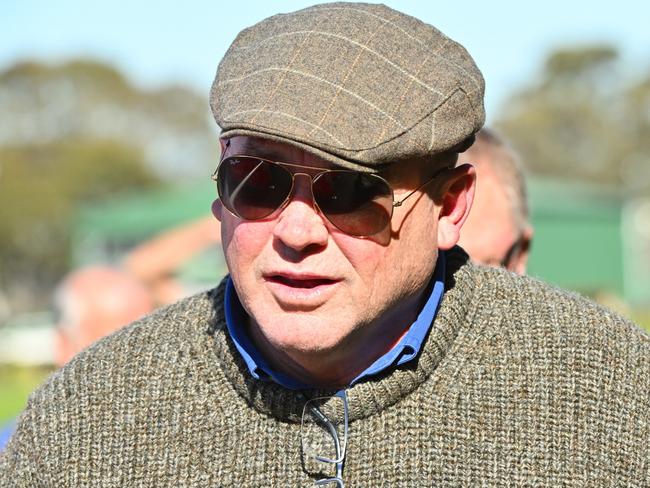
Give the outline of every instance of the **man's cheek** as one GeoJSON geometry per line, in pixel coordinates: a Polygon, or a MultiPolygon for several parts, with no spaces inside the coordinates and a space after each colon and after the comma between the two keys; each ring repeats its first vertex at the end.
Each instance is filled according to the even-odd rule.
{"type": "Polygon", "coordinates": [[[233,231],[233,226],[229,223],[227,218],[222,221],[221,230],[222,247],[224,256],[231,274],[234,274],[237,270],[235,269],[241,266],[237,263],[241,261],[241,257],[242,249],[240,249],[233,231]]]}
{"type": "Polygon", "coordinates": [[[255,226],[251,226],[249,222],[242,222],[233,217],[228,218],[224,215],[224,219],[222,225],[222,246],[230,264],[240,267],[247,267],[255,261],[262,252],[263,242],[262,236],[255,232],[255,226]]]}

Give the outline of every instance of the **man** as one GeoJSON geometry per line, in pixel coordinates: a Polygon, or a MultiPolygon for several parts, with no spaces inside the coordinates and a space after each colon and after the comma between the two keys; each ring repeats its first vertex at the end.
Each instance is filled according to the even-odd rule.
{"type": "Polygon", "coordinates": [[[492,130],[484,128],[477,133],[475,143],[459,157],[459,164],[471,163],[476,169],[478,183],[471,212],[461,231],[459,244],[476,263],[495,266],[502,266],[511,271],[521,274],[525,274],[533,231],[529,219],[525,179],[520,159],[511,147],[492,130]]]}
{"type": "Polygon", "coordinates": [[[222,245],[231,274],[214,291],[185,300],[127,328],[72,361],[31,399],[0,469],[13,486],[327,486],[640,485],[648,484],[649,341],[637,327],[583,299],[498,269],[474,267],[455,245],[472,201],[475,173],[470,165],[455,167],[456,153],[465,149],[483,122],[483,77],[465,50],[432,27],[381,5],[333,3],[273,17],[241,32],[222,60],[211,93],[211,107],[222,132],[222,158],[215,176],[220,198],[213,208],[222,225],[222,245]]]}

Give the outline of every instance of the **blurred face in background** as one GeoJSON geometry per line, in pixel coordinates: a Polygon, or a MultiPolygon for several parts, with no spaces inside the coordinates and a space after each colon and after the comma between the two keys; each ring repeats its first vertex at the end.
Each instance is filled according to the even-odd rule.
{"type": "Polygon", "coordinates": [[[477,182],[474,203],[466,222],[461,231],[459,245],[465,249],[473,261],[477,263],[491,266],[501,266],[511,271],[525,275],[528,258],[531,235],[531,230],[527,228],[521,229],[515,218],[512,202],[507,193],[506,187],[489,163],[485,161],[480,161],[477,165],[477,182]]]}
{"type": "Polygon", "coordinates": [[[101,338],[140,318],[153,310],[154,306],[152,297],[145,287],[125,273],[111,268],[99,266],[79,269],[66,277],[56,292],[55,304],[59,317],[57,325],[57,337],[55,347],[55,361],[57,366],[62,366],[78,353],[101,338]]]}

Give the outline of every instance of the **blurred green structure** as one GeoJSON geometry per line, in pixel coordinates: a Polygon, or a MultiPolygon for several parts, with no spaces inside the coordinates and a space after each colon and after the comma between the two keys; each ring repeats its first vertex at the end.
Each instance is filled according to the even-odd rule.
{"type": "MultiPolygon", "coordinates": [[[[74,266],[82,266],[95,263],[117,263],[135,246],[169,229],[209,215],[211,204],[216,196],[216,189],[213,183],[208,179],[204,181],[160,188],[150,191],[125,194],[79,209],[74,230],[73,260],[74,266]]],[[[198,287],[210,285],[214,286],[223,275],[226,269],[221,250],[215,247],[204,252],[187,262],[179,272],[179,277],[185,282],[198,287]]]]}
{"type": "Polygon", "coordinates": [[[635,213],[636,202],[626,201],[616,189],[605,186],[546,179],[530,178],[529,185],[531,216],[535,231],[529,266],[529,273],[551,283],[592,296],[613,294],[632,306],[648,306],[650,302],[650,261],[647,235],[643,246],[644,237],[639,235],[639,230],[650,225],[650,219],[644,223],[635,219],[634,225],[630,225],[630,212],[635,213]]]}
{"type": "Polygon", "coordinates": [[[623,249],[621,235],[621,219],[623,203],[615,192],[607,188],[575,183],[566,183],[555,180],[530,179],[529,184],[529,195],[532,221],[535,231],[529,266],[529,274],[540,277],[546,281],[590,295],[606,290],[622,296],[624,292],[623,261],[623,249]]]}

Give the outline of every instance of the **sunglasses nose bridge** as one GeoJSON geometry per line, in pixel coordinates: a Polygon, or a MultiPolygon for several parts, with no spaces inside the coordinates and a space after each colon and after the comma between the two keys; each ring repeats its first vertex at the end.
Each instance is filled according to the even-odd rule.
{"type": "Polygon", "coordinates": [[[325,171],[318,172],[320,173],[313,174],[302,172],[292,172],[292,185],[291,190],[284,203],[282,206],[282,210],[288,205],[290,201],[297,197],[297,196],[305,201],[310,203],[314,211],[322,218],[329,223],[330,221],[329,217],[323,212],[318,203],[314,191],[314,185],[321,175],[327,172],[325,171]],[[308,194],[307,189],[304,185],[297,184],[298,177],[302,177],[308,179],[308,194]]]}
{"type": "Polygon", "coordinates": [[[292,175],[292,185],[290,194],[289,199],[297,197],[304,198],[310,200],[315,205],[315,200],[313,190],[314,176],[307,173],[301,172],[293,172],[292,175]],[[309,181],[306,187],[298,182],[303,178],[305,178],[309,181]]]}

